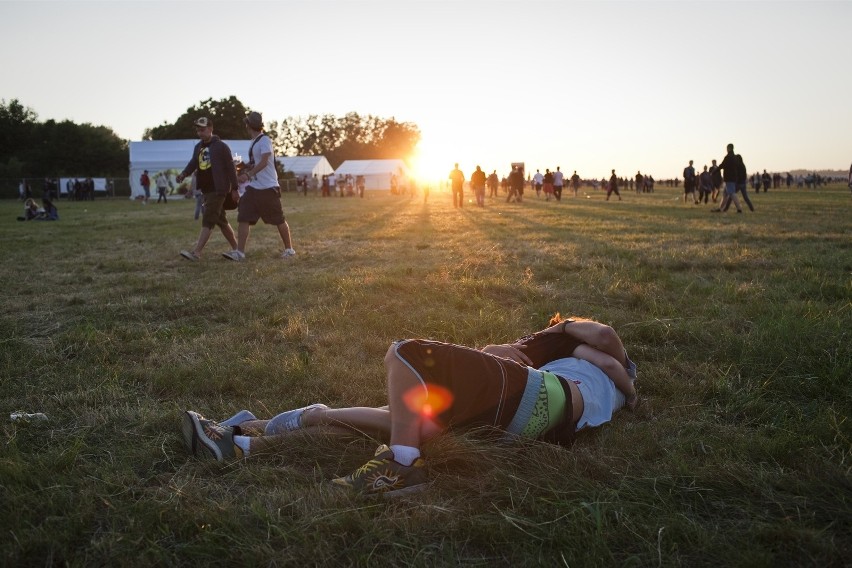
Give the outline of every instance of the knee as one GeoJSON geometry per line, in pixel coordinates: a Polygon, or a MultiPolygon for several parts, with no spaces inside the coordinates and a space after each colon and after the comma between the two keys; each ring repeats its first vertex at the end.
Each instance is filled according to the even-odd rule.
{"type": "Polygon", "coordinates": [[[389,368],[392,364],[398,360],[396,354],[396,345],[394,342],[388,349],[385,355],[384,360],[384,364],[386,368],[389,368]]]}

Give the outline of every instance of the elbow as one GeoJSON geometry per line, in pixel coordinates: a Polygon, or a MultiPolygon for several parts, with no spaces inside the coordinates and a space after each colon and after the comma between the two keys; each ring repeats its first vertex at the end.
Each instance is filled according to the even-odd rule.
{"type": "Polygon", "coordinates": [[[608,351],[612,348],[619,348],[620,340],[617,334],[613,328],[607,325],[601,325],[599,329],[596,331],[594,339],[594,344],[600,351],[608,351]]]}

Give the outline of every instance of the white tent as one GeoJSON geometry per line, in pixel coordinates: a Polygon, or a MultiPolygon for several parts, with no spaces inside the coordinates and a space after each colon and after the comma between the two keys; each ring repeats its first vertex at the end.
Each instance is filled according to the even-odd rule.
{"type": "Polygon", "coordinates": [[[391,176],[395,175],[401,183],[409,176],[409,170],[404,161],[400,159],[382,159],[380,160],[348,160],[342,163],[335,172],[337,181],[349,174],[354,178],[359,175],[363,175],[365,179],[365,189],[391,189],[391,176]]]}
{"type": "Polygon", "coordinates": [[[296,178],[300,179],[304,177],[311,178],[316,175],[317,180],[321,180],[323,176],[333,173],[334,171],[327,159],[323,156],[296,156],[292,157],[280,157],[276,159],[283,167],[285,171],[293,172],[296,178]]]}
{"type": "MultiPolygon", "coordinates": [[[[143,171],[147,170],[151,183],[151,193],[156,196],[156,189],[155,180],[158,173],[162,172],[166,173],[172,192],[178,187],[175,176],[182,171],[190,160],[194,146],[198,142],[197,138],[184,140],[130,141],[130,174],[129,179],[132,199],[145,194],[140,182],[143,171]]],[[[248,160],[248,153],[251,140],[225,140],[226,144],[230,147],[232,153],[237,155],[244,160],[248,160]]]]}

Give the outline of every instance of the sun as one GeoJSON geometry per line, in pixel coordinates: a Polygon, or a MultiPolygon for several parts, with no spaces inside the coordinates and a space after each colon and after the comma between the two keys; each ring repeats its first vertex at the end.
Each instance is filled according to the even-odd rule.
{"type": "Polygon", "coordinates": [[[413,173],[419,183],[436,185],[447,179],[449,173],[453,168],[454,163],[459,161],[459,157],[453,157],[447,147],[438,141],[423,139],[416,147],[410,161],[413,173]]]}

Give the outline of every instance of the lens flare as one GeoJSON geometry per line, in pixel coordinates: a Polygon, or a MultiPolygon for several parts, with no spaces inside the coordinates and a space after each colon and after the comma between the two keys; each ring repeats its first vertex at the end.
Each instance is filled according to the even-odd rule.
{"type": "Polygon", "coordinates": [[[433,418],[448,409],[452,405],[454,397],[452,393],[444,387],[432,384],[427,384],[425,390],[421,387],[415,387],[407,391],[403,396],[403,400],[409,410],[426,418],[433,418]]]}

